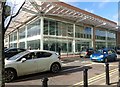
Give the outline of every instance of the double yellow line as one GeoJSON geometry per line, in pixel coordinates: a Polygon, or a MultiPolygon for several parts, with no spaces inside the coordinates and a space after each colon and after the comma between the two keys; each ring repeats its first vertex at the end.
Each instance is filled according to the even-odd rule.
{"type": "MultiPolygon", "coordinates": [[[[101,74],[88,79],[88,84],[90,85],[97,81],[101,80],[99,79],[104,79],[106,75],[105,71],[104,73],[101,74]]],[[[114,73],[118,71],[118,68],[115,69],[111,70],[110,69],[109,74],[110,76],[114,73]]],[[[73,84],[73,86],[82,85],[83,85],[83,81],[79,82],[75,84],[73,84]]]]}

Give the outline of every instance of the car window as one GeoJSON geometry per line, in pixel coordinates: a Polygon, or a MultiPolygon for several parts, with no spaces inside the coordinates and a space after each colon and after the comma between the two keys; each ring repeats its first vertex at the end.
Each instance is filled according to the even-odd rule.
{"type": "Polygon", "coordinates": [[[18,52],[17,51],[17,49],[11,49],[7,52],[12,53],[18,52]]]}
{"type": "Polygon", "coordinates": [[[9,58],[8,60],[15,60],[21,56],[22,55],[16,55],[14,56],[9,58]]]}
{"type": "Polygon", "coordinates": [[[35,53],[34,52],[27,54],[21,58],[26,58],[26,60],[29,60],[35,58],[35,53]]]}
{"type": "Polygon", "coordinates": [[[115,50],[110,50],[113,52],[111,53],[116,53],[115,50]]]}
{"type": "Polygon", "coordinates": [[[42,58],[45,57],[43,58],[50,57],[52,54],[48,52],[37,52],[36,55],[37,58],[42,58]]]}
{"type": "Polygon", "coordinates": [[[18,52],[22,52],[26,50],[24,49],[18,49],[18,52]]]}

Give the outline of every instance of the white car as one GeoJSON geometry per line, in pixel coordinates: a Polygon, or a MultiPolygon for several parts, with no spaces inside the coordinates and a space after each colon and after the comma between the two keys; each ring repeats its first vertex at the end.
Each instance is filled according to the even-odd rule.
{"type": "Polygon", "coordinates": [[[5,61],[5,81],[8,82],[12,81],[14,79],[18,76],[20,76],[30,74],[41,72],[48,71],[50,70],[51,72],[56,73],[60,71],[61,69],[61,65],[62,65],[60,60],[59,57],[59,56],[56,52],[43,50],[27,50],[29,51],[25,51],[16,55],[12,57],[7,60],[6,58],[5,61]]]}

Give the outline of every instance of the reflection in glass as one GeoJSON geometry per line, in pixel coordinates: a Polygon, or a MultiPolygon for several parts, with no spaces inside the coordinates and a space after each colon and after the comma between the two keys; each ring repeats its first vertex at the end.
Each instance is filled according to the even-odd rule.
{"type": "Polygon", "coordinates": [[[28,24],[27,29],[27,37],[32,37],[33,36],[40,35],[40,20],[38,20],[32,23],[28,24]]]}

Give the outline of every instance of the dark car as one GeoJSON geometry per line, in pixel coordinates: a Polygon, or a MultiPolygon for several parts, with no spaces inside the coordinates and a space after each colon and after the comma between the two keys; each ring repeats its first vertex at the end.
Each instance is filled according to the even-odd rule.
{"type": "Polygon", "coordinates": [[[7,48],[3,50],[5,51],[4,52],[5,58],[9,58],[21,52],[26,51],[26,49],[20,48],[7,48]]]}
{"type": "Polygon", "coordinates": [[[94,53],[94,49],[92,48],[86,48],[88,49],[83,49],[80,53],[80,57],[88,57],[86,58],[90,57],[91,54],[94,53]]]}

